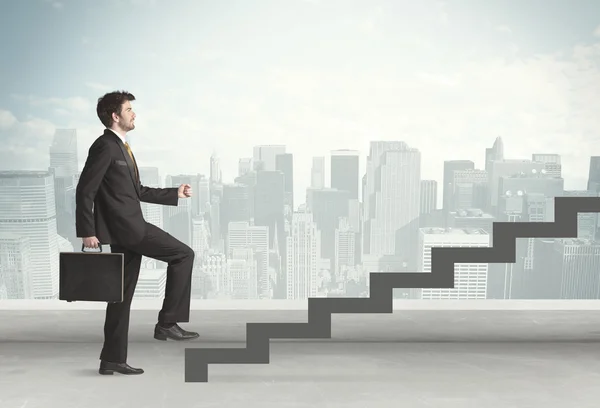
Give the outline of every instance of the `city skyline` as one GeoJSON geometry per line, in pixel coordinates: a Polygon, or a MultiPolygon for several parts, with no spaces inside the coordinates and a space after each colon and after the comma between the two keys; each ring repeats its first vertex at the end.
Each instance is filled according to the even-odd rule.
{"type": "MultiPolygon", "coordinates": [[[[358,152],[350,150],[332,151],[333,182],[346,190],[325,187],[322,179],[306,191],[306,200],[294,208],[286,198],[286,182],[293,182],[294,166],[283,165],[291,156],[284,145],[255,145],[252,161],[239,160],[239,175],[233,183],[223,180],[218,158],[211,158],[211,175],[190,174],[165,175],[165,188],[189,182],[198,194],[172,208],[142,203],[143,217],[192,247],[198,255],[193,271],[193,298],[251,299],[368,296],[368,280],[371,272],[430,272],[432,246],[491,246],[494,222],[553,221],[554,197],[566,196],[599,197],[600,168],[598,155],[590,157],[587,189],[579,190],[565,188],[561,155],[534,153],[528,161],[506,158],[504,141],[499,137],[485,151],[485,169],[476,169],[473,160],[445,160],[443,182],[420,179],[421,152],[402,141],[371,141],[366,174],[360,176],[357,164],[358,152]],[[431,204],[441,195],[445,199],[441,209],[431,204]],[[355,189],[360,179],[365,190],[358,196],[355,189]],[[434,189],[441,184],[442,195],[434,189]]],[[[58,129],[48,151],[52,166],[46,171],[0,171],[0,189],[4,198],[0,204],[0,219],[4,232],[0,237],[0,296],[53,299],[58,293],[58,252],[71,251],[80,243],[74,232],[74,192],[78,181],[77,132],[73,129],[58,129]]],[[[589,267],[599,261],[598,214],[579,214],[577,239],[528,239],[517,242],[517,262],[510,264],[457,264],[456,288],[448,290],[399,290],[398,297],[423,299],[427,298],[472,299],[600,296],[600,289],[582,288],[572,277],[585,273],[593,286],[598,277],[589,267]],[[580,258],[575,264],[567,255],[575,250],[580,258]],[[564,266],[555,270],[553,261],[564,266]]],[[[164,268],[146,258],[138,297],[158,297],[164,290],[164,268]]],[[[161,186],[158,168],[140,167],[143,184],[161,186]]],[[[313,161],[317,173],[322,171],[322,163],[313,161]]]]}
{"type": "Polygon", "coordinates": [[[0,160],[6,168],[48,166],[45,151],[55,128],[79,129],[79,158],[85,157],[87,148],[102,130],[94,110],[96,99],[105,92],[124,88],[136,94],[137,129],[130,135],[138,160],[148,167],[159,167],[164,174],[182,174],[192,162],[200,173],[208,173],[213,150],[221,156],[223,178],[230,180],[236,175],[238,158],[250,156],[253,144],[286,144],[297,166],[294,200],[301,198],[312,177],[308,168],[312,156],[327,156],[332,149],[348,148],[360,151],[360,173],[364,174],[369,140],[403,140],[423,152],[423,179],[441,180],[443,159],[472,159],[479,169],[484,164],[481,152],[495,136],[502,136],[507,146],[506,157],[525,158],[547,146],[562,156],[567,189],[584,189],[587,156],[599,155],[597,131],[599,72],[594,62],[599,55],[600,23],[590,11],[596,2],[583,0],[577,7],[539,2],[485,2],[407,2],[265,1],[214,6],[208,11],[193,2],[182,2],[179,9],[167,10],[159,1],[111,0],[111,7],[131,10],[154,19],[161,18],[166,38],[157,37],[154,26],[121,16],[113,16],[129,29],[122,33],[104,33],[105,8],[92,2],[38,1],[28,4],[18,3],[2,5],[2,46],[10,63],[2,67],[0,105],[0,160]],[[106,51],[106,44],[117,44],[131,38],[135,45],[106,51]],[[128,69],[107,68],[105,52],[111,53],[110,60],[128,69]],[[26,35],[38,29],[44,30],[43,37],[26,35]],[[40,76],[34,70],[41,66],[47,67],[40,76]]]}
{"type": "MultiPolygon", "coordinates": [[[[542,221],[552,218],[553,196],[597,196],[600,184],[598,121],[600,81],[600,22],[593,16],[593,1],[582,1],[578,8],[541,2],[517,3],[411,1],[344,2],[337,0],[232,2],[211,7],[185,0],[175,10],[153,0],[110,0],[110,7],[90,2],[40,0],[26,6],[20,3],[1,6],[0,37],[9,60],[0,73],[0,153],[0,170],[53,170],[44,180],[11,179],[9,173],[1,173],[5,198],[1,205],[3,228],[17,234],[3,238],[0,251],[8,263],[17,252],[31,255],[31,264],[12,264],[3,281],[20,291],[19,271],[30,269],[36,298],[55,290],[57,272],[56,251],[80,245],[73,228],[74,191],[89,148],[103,130],[95,113],[96,99],[107,92],[123,88],[135,94],[136,129],[127,134],[145,185],[168,187],[192,183],[194,196],[169,209],[142,203],[144,217],[190,246],[199,254],[194,277],[195,296],[258,297],[365,295],[369,271],[427,270],[426,241],[452,245],[458,235],[422,236],[424,228],[483,229],[491,240],[494,221],[542,221]],[[145,18],[129,18],[127,13],[115,13],[111,21],[127,30],[105,32],[106,13],[125,9],[145,18]],[[162,20],[160,35],[149,21],[162,20]]],[[[581,214],[578,232],[588,244],[560,245],[537,239],[518,241],[518,261],[500,268],[468,265],[463,282],[478,289],[457,291],[468,296],[504,297],[577,296],[581,288],[550,287],[541,293],[529,278],[544,279],[540,267],[547,258],[562,266],[554,275],[579,273],[566,254],[574,247],[589,266],[596,262],[597,215],[581,214]]],[[[160,291],[160,273],[147,286],[160,291]]],[[[401,291],[400,298],[416,295],[401,291]]]]}

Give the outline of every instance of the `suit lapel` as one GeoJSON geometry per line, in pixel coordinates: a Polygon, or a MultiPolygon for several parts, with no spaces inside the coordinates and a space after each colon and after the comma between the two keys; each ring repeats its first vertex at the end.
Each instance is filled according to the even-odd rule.
{"type": "Polygon", "coordinates": [[[111,134],[114,138],[116,142],[121,150],[124,158],[128,165],[129,173],[138,197],[140,197],[139,183],[137,180],[136,175],[135,164],[128,153],[123,142],[112,130],[106,129],[104,134],[111,134]]]}

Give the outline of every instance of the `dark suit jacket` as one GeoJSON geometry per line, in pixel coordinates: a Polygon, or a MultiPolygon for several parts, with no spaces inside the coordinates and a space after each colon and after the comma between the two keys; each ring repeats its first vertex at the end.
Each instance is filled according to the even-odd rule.
{"type": "Polygon", "coordinates": [[[78,237],[87,237],[96,236],[101,244],[135,244],[141,241],[146,231],[146,222],[143,217],[140,202],[178,206],[178,188],[148,188],[137,181],[135,165],[128,153],[122,140],[110,129],[105,129],[104,134],[97,138],[90,148],[87,159],[76,189],[76,232],[78,237]]]}

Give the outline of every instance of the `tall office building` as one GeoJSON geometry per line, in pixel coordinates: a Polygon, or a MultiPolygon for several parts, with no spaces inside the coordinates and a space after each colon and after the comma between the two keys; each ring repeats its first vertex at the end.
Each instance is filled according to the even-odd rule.
{"type": "Polygon", "coordinates": [[[251,248],[253,251],[253,262],[257,261],[257,273],[256,271],[258,297],[268,299],[272,298],[272,277],[269,276],[269,261],[268,257],[269,251],[269,230],[267,226],[261,226],[255,225],[251,222],[230,222],[228,226],[228,233],[227,256],[232,258],[235,249],[246,249],[251,248]]]}
{"type": "MultiPolygon", "coordinates": [[[[363,203],[364,219],[362,239],[363,239],[363,263],[366,259],[369,265],[377,265],[381,257],[394,256],[409,264],[414,264],[414,255],[416,251],[416,238],[419,224],[420,206],[420,179],[421,155],[418,149],[410,148],[405,142],[375,141],[371,143],[367,166],[366,195],[363,203]]],[[[368,270],[373,267],[368,265],[368,270]]]]}
{"type": "Polygon", "coordinates": [[[284,205],[288,207],[292,212],[294,208],[294,185],[293,156],[290,152],[276,155],[276,170],[282,172],[284,176],[284,193],[285,191],[284,205]]]}
{"type": "Polygon", "coordinates": [[[490,175],[491,169],[491,163],[495,161],[504,161],[504,147],[502,139],[499,135],[495,140],[491,148],[486,148],[485,159],[485,169],[490,175]]]}
{"type": "Polygon", "coordinates": [[[290,234],[287,238],[287,299],[306,299],[310,297],[316,297],[318,292],[317,281],[321,256],[320,253],[320,233],[314,221],[311,213],[305,210],[294,212],[292,217],[291,230],[290,234]]]}
{"type": "Polygon", "coordinates": [[[195,193],[192,197],[192,203],[197,205],[197,211],[194,211],[194,214],[203,215],[210,211],[211,204],[210,191],[210,181],[205,175],[199,174],[195,180],[193,180],[192,188],[195,193]],[[196,201],[194,201],[194,196],[196,197],[196,201]]]}
{"type": "Polygon", "coordinates": [[[474,169],[456,170],[453,173],[453,189],[450,193],[449,202],[450,212],[464,209],[475,208],[483,209],[488,208],[488,198],[489,194],[488,183],[488,175],[486,170],[474,169]]]}
{"type": "Polygon", "coordinates": [[[433,180],[421,180],[420,195],[420,215],[429,214],[437,208],[437,181],[433,180]]]}
{"type": "Polygon", "coordinates": [[[50,167],[56,169],[55,175],[58,177],[73,177],[78,171],[78,155],[77,134],[75,129],[57,129],[55,132],[52,144],[49,149],[50,157],[50,167]]]}
{"type": "MultiPolygon", "coordinates": [[[[455,299],[459,300],[474,299],[481,300],[486,298],[488,263],[456,263],[454,269],[454,288],[427,288],[411,290],[411,293],[420,294],[420,299],[455,299]]],[[[422,228],[419,235],[419,272],[431,273],[432,259],[430,250],[434,247],[488,247],[490,242],[489,234],[482,229],[454,229],[432,228],[422,228]]]]}
{"type": "Polygon", "coordinates": [[[221,253],[211,253],[208,254],[200,260],[200,271],[201,276],[205,277],[203,284],[204,285],[203,292],[206,293],[205,297],[213,299],[218,298],[230,298],[231,294],[229,271],[227,265],[227,259],[225,254],[221,253]]]}
{"type": "Polygon", "coordinates": [[[313,189],[321,189],[325,187],[325,157],[313,157],[312,161],[311,174],[311,182],[310,187],[313,189]]]}
{"type": "Polygon", "coordinates": [[[539,265],[537,276],[539,289],[546,289],[541,293],[536,293],[536,298],[555,299],[600,299],[600,275],[598,271],[600,267],[600,243],[591,240],[566,238],[550,240],[541,258],[544,262],[539,265]]]}
{"type": "Polygon", "coordinates": [[[53,172],[54,178],[54,186],[57,226],[57,231],[61,236],[66,238],[74,245],[78,244],[80,240],[76,237],[75,224],[75,192],[76,186],[75,177],[78,172],[78,161],[77,134],[75,129],[56,129],[54,136],[53,141],[49,149],[50,161],[49,171],[53,172]]]}
{"type": "Polygon", "coordinates": [[[276,159],[277,155],[286,153],[286,145],[259,145],[254,147],[253,152],[253,156],[254,170],[275,171],[276,169],[276,159]]]}
{"type": "Polygon", "coordinates": [[[56,212],[53,175],[49,172],[45,171],[0,171],[0,231],[29,238],[30,248],[29,268],[27,272],[30,276],[32,297],[38,299],[51,299],[57,297],[59,288],[59,269],[56,212]]]}
{"type": "Polygon", "coordinates": [[[330,177],[330,187],[342,191],[346,191],[350,192],[349,199],[359,199],[359,152],[355,150],[341,149],[339,150],[334,150],[331,152],[330,177]]]}
{"type": "Polygon", "coordinates": [[[252,207],[250,201],[252,195],[250,191],[251,187],[247,185],[239,183],[233,184],[223,184],[223,198],[220,204],[220,222],[221,234],[226,240],[229,221],[249,221],[252,217],[251,211],[252,207]]]}
{"type": "Polygon", "coordinates": [[[0,287],[5,287],[5,299],[29,299],[33,297],[33,291],[32,276],[30,273],[30,264],[31,250],[29,237],[24,236],[13,233],[0,233],[0,287]]]}
{"type": "Polygon", "coordinates": [[[356,264],[356,258],[355,254],[356,250],[356,246],[355,242],[356,236],[356,232],[352,227],[347,218],[341,216],[338,226],[335,230],[335,272],[336,280],[345,279],[342,275],[345,269],[353,268],[356,264]]]}
{"type": "Polygon", "coordinates": [[[600,156],[590,156],[590,162],[588,179],[587,190],[596,192],[600,192],[600,156]]]}
{"type": "Polygon", "coordinates": [[[312,190],[311,206],[308,208],[312,215],[312,220],[317,226],[320,232],[320,256],[325,259],[328,259],[331,264],[331,270],[336,270],[335,259],[335,232],[339,225],[339,220],[341,217],[345,218],[349,217],[349,205],[351,192],[347,191],[342,191],[330,188],[326,188],[318,190],[312,190]]]}
{"type": "Polygon", "coordinates": [[[552,177],[562,177],[562,173],[561,156],[557,154],[543,154],[532,154],[532,161],[544,163],[544,167],[545,173],[552,177]]]}
{"type": "Polygon", "coordinates": [[[542,174],[542,170],[544,170],[544,163],[538,162],[534,162],[530,160],[512,159],[507,159],[500,161],[491,161],[489,164],[490,169],[488,173],[489,200],[488,203],[493,215],[497,214],[499,198],[507,189],[500,189],[500,180],[505,176],[516,176],[542,174]]]}
{"type": "MultiPolygon", "coordinates": [[[[148,222],[162,229],[163,227],[163,206],[158,204],[142,202],[141,205],[143,217],[148,222]]],[[[160,188],[161,185],[158,167],[140,167],[139,169],[140,179],[141,183],[145,186],[153,188],[160,188]]]]}
{"type": "Polygon", "coordinates": [[[220,159],[217,155],[216,153],[213,153],[210,158],[210,182],[213,183],[221,183],[222,181],[222,176],[221,163],[220,159]]]}
{"type": "MultiPolygon", "coordinates": [[[[272,246],[276,228],[278,237],[285,237],[284,221],[285,183],[285,177],[283,173],[279,171],[258,171],[254,193],[254,223],[258,226],[267,226],[269,229],[269,247],[273,247],[272,246]]],[[[279,250],[281,254],[285,254],[285,242],[280,241],[279,246],[279,250]]]]}
{"type": "Polygon", "coordinates": [[[257,283],[258,282],[257,275],[258,262],[255,256],[255,251],[251,248],[233,248],[227,261],[231,285],[231,299],[258,299],[259,295],[257,283]]]}
{"type": "Polygon", "coordinates": [[[557,197],[563,195],[564,187],[564,179],[556,177],[552,177],[546,174],[533,169],[530,173],[524,173],[509,175],[504,175],[498,178],[499,191],[501,191],[505,194],[508,192],[516,193],[521,190],[524,194],[540,193],[548,197],[557,197]]]}
{"type": "Polygon", "coordinates": [[[453,199],[455,178],[455,171],[474,170],[474,162],[470,160],[450,160],[444,162],[443,187],[443,210],[445,214],[455,210],[453,199]]]}
{"type": "MultiPolygon", "coordinates": [[[[163,224],[166,231],[187,245],[191,245],[192,237],[191,238],[192,218],[198,215],[193,207],[198,206],[193,194],[192,198],[184,199],[180,199],[177,206],[163,206],[163,224]]],[[[197,176],[193,175],[177,175],[175,176],[167,175],[165,185],[166,188],[178,187],[183,184],[197,185],[197,176]]]]}
{"type": "Polygon", "coordinates": [[[252,158],[240,158],[238,161],[238,176],[242,176],[253,170],[252,158]]]}
{"type": "Polygon", "coordinates": [[[200,216],[192,219],[192,243],[191,247],[196,254],[192,275],[192,298],[196,299],[206,297],[207,276],[203,273],[202,266],[202,261],[210,253],[211,247],[210,224],[205,218],[200,216]]]}
{"type": "Polygon", "coordinates": [[[210,242],[210,226],[206,219],[202,217],[195,217],[192,221],[192,238],[193,238],[191,246],[195,253],[197,257],[201,257],[210,251],[211,247],[210,242]]]}
{"type": "Polygon", "coordinates": [[[155,263],[151,262],[146,265],[142,264],[139,275],[134,294],[134,299],[159,299],[164,297],[167,276],[165,263],[157,267],[147,267],[155,263]]]}

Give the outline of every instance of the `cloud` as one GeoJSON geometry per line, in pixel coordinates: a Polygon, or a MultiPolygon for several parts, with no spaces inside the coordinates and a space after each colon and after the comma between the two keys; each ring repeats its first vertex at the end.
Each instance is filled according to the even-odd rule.
{"type": "Polygon", "coordinates": [[[89,99],[82,97],[77,97],[79,96],[65,98],[51,97],[41,97],[33,95],[12,94],[11,97],[17,100],[26,102],[32,107],[36,108],[39,107],[53,107],[56,113],[64,114],[66,112],[74,114],[83,114],[88,113],[96,107],[89,99]]]}
{"type": "Polygon", "coordinates": [[[19,169],[40,170],[46,170],[49,165],[49,149],[55,129],[54,125],[48,121],[40,118],[30,117],[26,119],[18,120],[12,112],[4,110],[0,110],[0,165],[3,170],[15,170],[19,169]]]}
{"type": "Polygon", "coordinates": [[[505,25],[500,25],[495,28],[497,31],[509,34],[512,34],[512,30],[509,26],[505,25]]]}
{"type": "Polygon", "coordinates": [[[358,23],[359,30],[366,34],[372,35],[375,34],[381,34],[381,26],[383,22],[384,18],[384,9],[380,6],[378,6],[368,12],[367,17],[358,23]]]}
{"type": "Polygon", "coordinates": [[[341,147],[358,148],[364,161],[370,139],[404,140],[422,151],[422,178],[442,179],[443,159],[473,159],[479,167],[483,167],[484,149],[490,146],[497,135],[503,136],[508,158],[531,158],[531,153],[554,152],[563,155],[563,170],[568,188],[585,188],[581,181],[588,171],[589,156],[600,153],[600,137],[597,132],[600,127],[600,73],[597,62],[600,57],[600,44],[580,45],[562,54],[535,55],[527,58],[513,58],[514,54],[485,60],[464,59],[446,67],[443,74],[418,70],[411,75],[401,72],[387,72],[383,69],[367,71],[345,71],[276,67],[265,82],[271,84],[277,93],[270,93],[270,98],[280,101],[280,107],[270,107],[270,119],[259,109],[256,120],[275,121],[285,136],[281,141],[289,146],[289,150],[303,159],[298,176],[306,178],[309,155],[341,147]]]}
{"type": "MultiPolygon", "coordinates": [[[[508,157],[530,158],[533,152],[562,153],[567,184],[586,175],[590,154],[598,154],[600,78],[596,61],[600,55],[600,43],[580,45],[560,53],[523,56],[516,39],[493,31],[510,32],[509,25],[485,24],[485,18],[479,19],[480,26],[466,24],[458,10],[451,16],[458,23],[441,26],[438,12],[446,12],[441,3],[437,9],[414,5],[398,10],[377,8],[361,11],[324,9],[340,20],[318,27],[319,46],[297,40],[303,34],[290,23],[290,41],[280,32],[281,44],[265,51],[249,27],[216,29],[207,36],[208,40],[193,45],[191,40],[159,52],[157,64],[147,64],[136,57],[131,70],[135,73],[137,126],[130,139],[141,166],[159,166],[161,173],[207,172],[210,153],[215,149],[221,152],[225,179],[232,180],[236,173],[238,157],[251,156],[253,144],[284,143],[294,155],[295,181],[300,200],[310,179],[311,156],[328,155],[330,150],[347,147],[361,151],[361,177],[370,140],[403,140],[422,151],[422,178],[442,180],[443,159],[472,159],[482,168],[485,148],[490,146],[498,135],[503,137],[508,157]],[[238,39],[243,49],[237,50],[230,44],[238,39]],[[182,56],[190,63],[183,63],[170,55],[182,56]]],[[[67,98],[44,98],[20,95],[36,114],[63,126],[77,128],[82,164],[90,144],[103,130],[95,115],[95,100],[74,96],[67,98]],[[35,109],[45,107],[61,115],[56,117],[35,109]]],[[[112,77],[90,77],[86,87],[98,94],[111,90],[112,77]]],[[[0,113],[0,128],[24,129],[28,118],[17,119],[9,112],[0,113]]],[[[47,133],[41,132],[40,153],[47,156],[47,133]]],[[[133,52],[147,55],[154,50],[141,46],[133,52]]],[[[258,15],[248,21],[265,25],[258,15]]],[[[37,135],[30,132],[25,140],[37,135]]]]}
{"type": "Polygon", "coordinates": [[[11,128],[17,121],[16,117],[9,111],[4,110],[0,110],[0,130],[5,130],[11,128]]]}
{"type": "Polygon", "coordinates": [[[459,85],[456,79],[445,76],[447,75],[429,73],[425,72],[417,73],[417,78],[422,81],[422,83],[440,87],[453,87],[459,85]]]}
{"type": "Polygon", "coordinates": [[[85,85],[89,88],[95,91],[104,92],[109,92],[115,89],[114,88],[114,87],[108,85],[95,82],[86,82],[85,85]]]}
{"type": "Polygon", "coordinates": [[[600,25],[595,29],[593,34],[596,36],[600,37],[600,25]]]}

